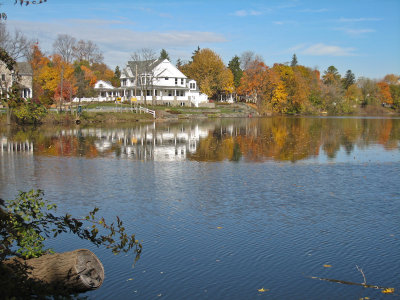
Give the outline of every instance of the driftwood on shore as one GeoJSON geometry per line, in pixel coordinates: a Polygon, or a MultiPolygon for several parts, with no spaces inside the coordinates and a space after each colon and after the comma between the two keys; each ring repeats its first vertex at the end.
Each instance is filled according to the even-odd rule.
{"type": "Polygon", "coordinates": [[[28,277],[41,282],[50,287],[58,287],[73,293],[77,293],[95,289],[101,286],[104,280],[104,268],[102,264],[95,254],[89,250],[85,249],[80,249],[69,252],[43,255],[42,257],[25,260],[17,258],[12,258],[5,263],[8,264],[22,264],[27,270],[28,277]]]}

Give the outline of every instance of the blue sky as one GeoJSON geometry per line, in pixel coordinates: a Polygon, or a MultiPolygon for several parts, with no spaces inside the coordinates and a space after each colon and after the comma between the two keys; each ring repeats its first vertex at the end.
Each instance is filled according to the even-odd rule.
{"type": "Polygon", "coordinates": [[[163,48],[167,50],[173,63],[177,59],[188,60],[196,47],[210,48],[219,54],[226,64],[233,56],[249,50],[262,56],[267,65],[289,62],[295,52],[299,63],[323,71],[332,64],[343,74],[350,68],[359,77],[381,78],[388,73],[400,74],[400,0],[359,0],[311,1],[303,0],[227,1],[223,0],[205,1],[135,1],[49,0],[45,4],[22,7],[14,4],[14,0],[4,0],[0,9],[8,14],[8,29],[18,28],[31,37],[39,40],[41,47],[50,55],[52,51],[52,44],[58,34],[67,33],[79,39],[88,39],[97,43],[104,54],[105,61],[112,69],[117,65],[123,67],[133,51],[143,48],[152,48],[158,52],[163,48]]]}

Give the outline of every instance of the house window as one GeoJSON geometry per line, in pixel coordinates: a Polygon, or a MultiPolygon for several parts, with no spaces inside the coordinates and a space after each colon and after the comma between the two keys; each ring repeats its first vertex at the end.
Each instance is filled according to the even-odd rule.
{"type": "Polygon", "coordinates": [[[150,90],[146,90],[146,96],[150,96],[150,90]]]}
{"type": "Polygon", "coordinates": [[[2,74],[1,76],[1,80],[4,81],[5,81],[5,74],[2,74]]]}
{"type": "Polygon", "coordinates": [[[181,85],[185,84],[184,83],[184,79],[182,77],[181,81],[181,85]]]}
{"type": "Polygon", "coordinates": [[[177,85],[178,81],[177,77],[176,79],[175,77],[175,85],[177,85]]]}
{"type": "Polygon", "coordinates": [[[126,81],[127,83],[126,79],[123,79],[122,82],[122,86],[126,86],[126,81]]]}
{"type": "Polygon", "coordinates": [[[172,96],[172,90],[169,90],[168,92],[168,96],[172,96]]]}
{"type": "Polygon", "coordinates": [[[158,92],[159,91],[155,90],[155,96],[158,96],[158,92]]]}
{"type": "Polygon", "coordinates": [[[165,77],[165,80],[168,80],[168,77],[165,77]]]}
{"type": "Polygon", "coordinates": [[[194,83],[190,83],[190,89],[196,89],[196,84],[194,83]]]}

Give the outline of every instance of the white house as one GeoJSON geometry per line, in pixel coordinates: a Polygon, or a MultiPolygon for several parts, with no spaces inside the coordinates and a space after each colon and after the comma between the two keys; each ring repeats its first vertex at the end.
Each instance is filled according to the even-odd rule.
{"type": "Polygon", "coordinates": [[[198,107],[200,103],[208,103],[208,96],[199,91],[196,81],[189,79],[171,63],[166,58],[165,60],[133,61],[129,61],[121,73],[120,79],[121,83],[121,87],[115,88],[108,82],[100,81],[95,84],[95,89],[99,91],[98,101],[107,101],[121,99],[121,101],[134,101],[140,103],[148,102],[159,105],[178,106],[193,106],[198,107]]]}

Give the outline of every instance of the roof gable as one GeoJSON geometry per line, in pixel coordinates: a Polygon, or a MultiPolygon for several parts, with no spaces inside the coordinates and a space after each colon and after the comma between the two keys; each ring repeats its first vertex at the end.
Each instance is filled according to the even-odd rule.
{"type": "Polygon", "coordinates": [[[94,88],[96,89],[101,88],[112,89],[114,88],[111,83],[106,81],[100,80],[96,82],[94,88]]]}
{"type": "Polygon", "coordinates": [[[165,77],[184,78],[188,78],[172,64],[166,59],[164,60],[160,60],[134,61],[129,61],[126,69],[124,69],[121,77],[133,77],[136,72],[137,67],[137,74],[153,73],[155,77],[165,77]]]}

